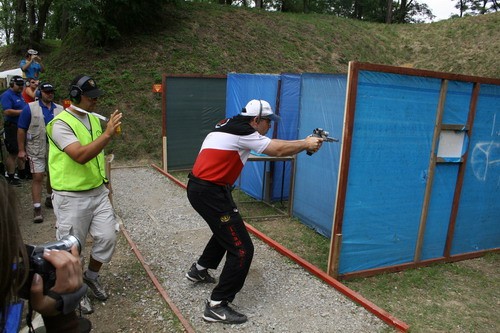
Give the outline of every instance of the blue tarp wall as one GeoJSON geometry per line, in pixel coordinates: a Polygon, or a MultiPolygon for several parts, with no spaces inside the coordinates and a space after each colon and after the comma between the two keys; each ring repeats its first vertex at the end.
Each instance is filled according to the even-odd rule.
{"type": "Polygon", "coordinates": [[[452,254],[463,253],[500,247],[500,107],[500,85],[493,85],[481,84],[472,136],[469,148],[469,155],[456,224],[455,233],[455,238],[452,249],[452,254]]]}
{"type": "MultiPolygon", "coordinates": [[[[441,83],[441,78],[424,77],[367,71],[360,71],[358,78],[348,176],[343,213],[342,242],[339,263],[339,274],[414,262],[415,253],[432,148],[433,133],[436,122],[441,83]]],[[[497,119],[500,114],[500,86],[490,85],[481,85],[471,137],[464,142],[465,150],[469,152],[453,238],[451,255],[500,248],[500,125],[497,119]]],[[[426,226],[421,253],[421,259],[443,258],[444,251],[460,163],[437,163],[435,168],[426,226]]],[[[448,85],[442,124],[466,125],[473,89],[473,83],[450,80],[448,85]]]]}
{"type": "MultiPolygon", "coordinates": [[[[278,128],[276,137],[280,139],[296,139],[297,135],[298,112],[300,87],[300,75],[292,74],[275,75],[271,74],[240,74],[230,73],[227,77],[226,110],[226,116],[231,117],[239,113],[249,100],[258,99],[267,100],[276,111],[278,92],[280,92],[280,110],[281,120],[278,124],[278,128]],[[281,79],[281,86],[278,90],[278,84],[281,79]]],[[[272,186],[270,196],[270,200],[284,199],[288,198],[290,183],[290,163],[284,162],[273,162],[274,166],[268,162],[257,161],[246,163],[241,175],[235,184],[254,198],[264,200],[264,178],[265,172],[269,172],[271,167],[274,167],[272,186]],[[281,176],[285,173],[284,178],[281,176]]],[[[273,126],[266,136],[271,138],[275,135],[273,126]]]]}
{"type": "MultiPolygon", "coordinates": [[[[341,143],[336,142],[331,143],[324,143],[321,149],[311,156],[303,153],[297,155],[297,162],[294,192],[293,215],[325,236],[330,237],[336,196],[339,160],[341,143]]],[[[310,74],[303,74],[301,81],[300,116],[298,138],[304,138],[311,134],[313,129],[320,127],[329,132],[331,137],[341,138],[344,114],[346,89],[346,75],[310,74]]]]}

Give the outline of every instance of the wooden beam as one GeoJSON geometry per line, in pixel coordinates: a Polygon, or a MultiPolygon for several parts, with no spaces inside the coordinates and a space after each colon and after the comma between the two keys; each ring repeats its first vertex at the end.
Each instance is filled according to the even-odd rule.
{"type": "Polygon", "coordinates": [[[334,250],[333,248],[333,253],[332,262],[328,264],[328,275],[337,278],[339,269],[339,265],[340,261],[339,260],[342,241],[342,234],[335,234],[335,239],[333,243],[335,246],[334,250]]]}
{"type": "Polygon", "coordinates": [[[340,249],[340,244],[336,244],[335,241],[341,240],[334,237],[335,235],[342,234],[342,228],[346,194],[350,159],[350,154],[352,143],[352,135],[354,124],[354,117],[357,93],[358,77],[359,73],[355,62],[350,62],[348,75],[345,112],[344,113],[344,123],[341,147],[338,180],[332,230],[327,272],[333,272],[334,270],[332,263],[339,257],[339,253],[335,253],[335,249],[340,249]]]}
{"type": "Polygon", "coordinates": [[[493,249],[480,251],[463,254],[456,255],[448,257],[443,257],[424,260],[417,263],[413,262],[391,266],[377,268],[359,271],[343,274],[339,274],[338,278],[344,280],[356,278],[362,278],[384,273],[392,273],[401,271],[411,269],[428,266],[434,264],[454,262],[476,258],[483,256],[489,253],[500,253],[500,248],[495,248],[493,249]]]}
{"type": "Polygon", "coordinates": [[[441,129],[444,130],[464,131],[468,131],[469,129],[469,128],[466,124],[465,126],[462,124],[442,124],[441,129]]]}
{"type": "Polygon", "coordinates": [[[420,222],[414,257],[414,261],[416,262],[420,261],[421,251],[424,239],[429,206],[431,198],[434,174],[435,172],[437,152],[440,133],[441,133],[441,127],[448,86],[448,80],[442,80],[438,105],[436,115],[433,138],[431,148],[427,179],[423,204],[421,213],[420,222]]]}
{"type": "Polygon", "coordinates": [[[434,78],[451,81],[474,82],[484,84],[500,85],[500,79],[458,74],[441,72],[413,68],[376,64],[353,61],[349,63],[350,67],[352,62],[358,72],[363,70],[396,74],[416,76],[434,78]]]}
{"type": "Polygon", "coordinates": [[[466,153],[462,157],[463,162],[460,164],[456,182],[450,217],[443,256],[445,257],[450,257],[454,235],[456,220],[458,213],[459,204],[463,183],[470,148],[470,144],[476,111],[477,102],[480,90],[480,83],[474,83],[469,108],[469,112],[466,126],[470,129],[467,134],[469,138],[466,153]]]}

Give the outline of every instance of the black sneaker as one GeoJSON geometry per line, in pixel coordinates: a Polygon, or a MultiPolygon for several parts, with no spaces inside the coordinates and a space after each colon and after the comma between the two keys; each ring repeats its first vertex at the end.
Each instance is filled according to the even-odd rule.
{"type": "Polygon", "coordinates": [[[8,184],[12,186],[21,187],[22,185],[19,179],[14,178],[9,176],[8,179],[8,184]]]}
{"type": "Polygon", "coordinates": [[[247,317],[231,308],[226,301],[222,301],[219,305],[210,306],[210,302],[211,301],[207,300],[205,309],[203,319],[208,322],[218,322],[230,324],[241,324],[247,321],[247,317]]]}
{"type": "Polygon", "coordinates": [[[196,269],[196,263],[193,263],[190,269],[186,274],[185,277],[194,282],[212,283],[216,282],[215,278],[210,275],[209,276],[208,269],[200,270],[196,269]]]}

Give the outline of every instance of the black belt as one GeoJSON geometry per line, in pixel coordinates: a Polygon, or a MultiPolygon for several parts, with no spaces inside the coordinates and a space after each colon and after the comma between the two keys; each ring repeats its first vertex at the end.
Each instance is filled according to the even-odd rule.
{"type": "Polygon", "coordinates": [[[195,183],[201,185],[213,187],[226,187],[223,185],[219,185],[212,182],[201,179],[196,177],[191,173],[189,173],[188,176],[189,179],[195,183]]]}

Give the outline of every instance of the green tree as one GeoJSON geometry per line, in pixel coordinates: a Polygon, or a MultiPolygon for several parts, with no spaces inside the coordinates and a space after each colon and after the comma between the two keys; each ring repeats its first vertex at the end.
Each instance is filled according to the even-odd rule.
{"type": "Polygon", "coordinates": [[[498,0],[452,0],[457,2],[455,2],[455,6],[459,11],[459,17],[470,15],[481,15],[493,12],[496,12],[500,10],[500,1],[498,0]]]}
{"type": "Polygon", "coordinates": [[[8,45],[12,43],[13,39],[13,31],[14,27],[15,15],[11,14],[15,12],[13,2],[10,0],[1,0],[0,3],[1,8],[0,9],[0,27],[1,27],[5,43],[8,45]]]}
{"type": "Polygon", "coordinates": [[[72,0],[67,0],[62,3],[61,13],[66,12],[70,19],[70,23],[74,22],[75,27],[86,39],[89,42],[96,45],[108,45],[119,41],[123,34],[129,34],[139,32],[152,32],[156,26],[162,23],[162,16],[164,5],[171,0],[72,0]]]}
{"type": "MultiPolygon", "coordinates": [[[[9,2],[4,0],[3,4],[7,8],[13,9],[15,14],[12,26],[13,41],[15,45],[16,49],[24,49],[27,47],[32,47],[39,48],[42,40],[52,0],[14,0],[9,2]]],[[[3,29],[10,29],[10,22],[1,22],[4,24],[3,29]]]]}

